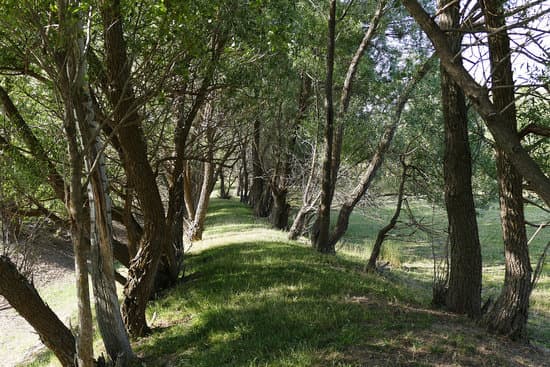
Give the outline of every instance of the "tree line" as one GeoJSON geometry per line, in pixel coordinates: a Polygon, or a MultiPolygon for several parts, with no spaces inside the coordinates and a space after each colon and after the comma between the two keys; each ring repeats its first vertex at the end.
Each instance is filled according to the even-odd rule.
{"type": "Polygon", "coordinates": [[[548,211],[550,196],[548,141],[550,134],[548,67],[544,57],[549,9],[539,0],[506,4],[499,0],[420,2],[416,0],[281,1],[276,0],[164,2],[107,0],[1,1],[6,20],[0,26],[0,102],[3,120],[0,131],[2,177],[0,203],[3,238],[24,218],[43,217],[55,227],[69,229],[73,245],[78,303],[78,327],[74,335],[42,300],[33,285],[9,256],[0,256],[0,293],[33,327],[64,366],[93,366],[91,300],[87,275],[91,276],[98,327],[110,361],[117,366],[132,365],[136,360],[129,340],[150,333],[144,313],[149,299],[183,279],[187,245],[202,238],[209,199],[217,186],[221,198],[229,198],[234,187],[240,200],[250,205],[256,217],[267,217],[274,228],[287,231],[290,239],[307,234],[315,251],[334,255],[355,209],[385,190],[398,193],[395,213],[379,235],[366,269],[376,273],[381,244],[400,216],[405,191],[439,202],[447,208],[450,265],[443,287],[434,287],[434,303],[477,320],[488,330],[515,339],[526,339],[529,297],[544,261],[532,270],[524,213],[526,202],[548,211]],[[500,297],[491,304],[482,305],[482,258],[475,210],[482,195],[500,202],[506,274],[500,297]],[[528,84],[513,78],[513,55],[526,55],[528,84]],[[469,64],[485,71],[484,81],[468,70],[469,64]],[[122,304],[117,300],[116,281],[124,285],[122,304]],[[124,228],[124,237],[114,236],[113,221],[124,228]],[[125,277],[116,270],[115,261],[128,269],[125,277]],[[372,187],[382,181],[386,188],[372,187]]]}

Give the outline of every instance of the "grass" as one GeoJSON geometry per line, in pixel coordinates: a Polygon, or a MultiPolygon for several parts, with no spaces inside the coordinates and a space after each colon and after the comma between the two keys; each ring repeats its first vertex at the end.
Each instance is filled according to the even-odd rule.
{"type": "MultiPolygon", "coordinates": [[[[253,217],[249,209],[235,201],[212,199],[204,240],[194,244],[186,260],[186,276],[184,281],[150,304],[146,314],[153,328],[153,334],[134,342],[134,348],[148,367],[209,366],[405,366],[545,366],[548,356],[487,334],[466,319],[429,308],[430,297],[431,261],[425,257],[431,253],[427,239],[419,236],[414,242],[388,241],[384,256],[397,259],[391,271],[383,276],[368,275],[361,272],[368,250],[367,245],[373,242],[378,228],[385,223],[380,215],[374,223],[367,215],[357,214],[353,216],[345,247],[336,257],[316,254],[305,244],[287,240],[285,233],[269,229],[266,223],[253,217]]],[[[548,302],[549,278],[545,277],[533,296],[531,332],[538,343],[549,346],[548,323],[548,302]]],[[[497,292],[501,282],[502,264],[496,255],[488,263],[492,276],[485,276],[485,282],[493,282],[497,292]]],[[[487,259],[500,250],[483,248],[487,259]]],[[[485,226],[495,232],[495,224],[485,226]]],[[[425,206],[425,213],[431,213],[431,208],[425,206]]],[[[41,361],[32,366],[45,366],[41,361]]],[[[391,206],[385,210],[391,216],[391,206]]]]}
{"type": "MultiPolygon", "coordinates": [[[[411,236],[412,230],[402,222],[394,232],[394,236],[390,237],[383,243],[389,254],[382,252],[381,257],[392,264],[404,265],[394,270],[403,277],[414,279],[428,291],[430,289],[433,270],[431,247],[431,238],[418,230],[411,236]]],[[[498,297],[504,278],[504,254],[498,204],[477,210],[477,216],[483,263],[483,299],[498,297]]],[[[350,227],[343,240],[343,250],[366,258],[370,253],[370,249],[376,238],[378,229],[385,225],[393,213],[393,202],[389,201],[379,208],[367,209],[360,213],[353,213],[350,222],[350,227]]],[[[547,260],[542,276],[530,299],[529,337],[535,343],[550,349],[550,265],[547,260]]],[[[434,208],[423,201],[411,203],[411,207],[417,219],[422,218],[425,223],[439,230],[443,230],[446,225],[446,214],[442,208],[434,208]]],[[[530,245],[531,264],[534,269],[549,237],[550,229],[543,229],[534,239],[530,245]]],[[[548,215],[537,207],[525,206],[526,219],[533,223],[548,222],[548,215]]],[[[537,228],[527,227],[528,239],[534,234],[537,228]]],[[[402,212],[401,219],[406,222],[406,215],[402,212]]]]}

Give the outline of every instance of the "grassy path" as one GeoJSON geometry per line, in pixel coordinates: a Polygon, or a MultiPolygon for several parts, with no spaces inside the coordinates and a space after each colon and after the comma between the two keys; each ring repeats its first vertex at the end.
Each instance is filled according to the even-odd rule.
{"type": "Polygon", "coordinates": [[[550,354],[492,337],[462,318],[429,309],[427,305],[429,293],[412,278],[407,279],[397,272],[388,277],[370,276],[361,273],[362,262],[357,258],[346,256],[323,256],[317,254],[305,245],[287,241],[283,233],[268,229],[266,224],[253,218],[247,208],[234,201],[214,200],[209,215],[205,240],[195,245],[191,255],[187,258],[186,281],[152,304],[147,313],[155,328],[153,335],[138,342],[136,347],[148,366],[434,366],[549,366],[550,354]]]}

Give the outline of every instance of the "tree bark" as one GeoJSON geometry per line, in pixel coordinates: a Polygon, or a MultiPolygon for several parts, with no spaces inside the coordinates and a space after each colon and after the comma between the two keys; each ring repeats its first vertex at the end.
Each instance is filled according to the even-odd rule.
{"type": "MultiPolygon", "coordinates": [[[[449,225],[450,259],[449,285],[446,296],[446,306],[450,311],[461,314],[466,314],[472,318],[479,318],[481,310],[481,290],[482,270],[481,253],[471,179],[472,173],[472,167],[468,133],[468,121],[465,97],[461,89],[452,79],[445,69],[441,66],[441,77],[442,105],[445,133],[444,175],[445,185],[445,200],[449,225]]],[[[440,15],[440,26],[442,30],[458,28],[460,20],[460,8],[459,3],[448,0],[442,0],[439,4],[439,9],[444,9],[440,15]]],[[[458,34],[448,33],[448,44],[455,56],[455,63],[462,64],[461,51],[462,36],[458,34]]]]}
{"type": "Polygon", "coordinates": [[[210,195],[212,191],[213,186],[214,168],[214,163],[208,162],[204,162],[203,181],[201,188],[201,192],[197,206],[196,210],[195,215],[191,229],[190,238],[193,241],[202,240],[202,236],[204,229],[204,224],[206,217],[209,201],[210,195]]]}
{"type": "Polygon", "coordinates": [[[334,119],[333,80],[335,52],[336,5],[337,0],[330,0],[329,6],[327,46],[326,66],[325,89],[325,122],[323,135],[324,139],[325,152],[322,165],[321,184],[321,199],[318,211],[318,217],[311,236],[312,246],[322,253],[335,253],[335,248],[329,245],[330,215],[333,189],[332,168],[333,159],[334,119]]]}
{"type": "Polygon", "coordinates": [[[477,83],[462,65],[455,63],[454,58],[454,53],[449,49],[446,37],[431,17],[416,0],[401,0],[408,11],[431,40],[444,67],[452,78],[462,89],[478,113],[484,120],[498,147],[506,153],[508,158],[521,175],[527,179],[534,190],[546,204],[550,206],[550,180],[522,146],[520,139],[516,131],[506,124],[501,123],[503,110],[498,108],[489,99],[488,90],[477,83]]]}
{"type": "Polygon", "coordinates": [[[80,89],[80,100],[77,104],[81,111],[77,112],[82,140],[89,149],[86,155],[86,164],[90,174],[88,189],[89,202],[92,276],[92,282],[94,294],[96,317],[104,344],[108,354],[115,365],[120,366],[130,366],[135,359],[120,311],[120,307],[116,291],[114,261],[112,238],[111,201],[108,192],[108,182],[103,153],[103,147],[98,135],[93,136],[98,127],[91,104],[90,96],[82,78],[80,89]]]}
{"type": "Polygon", "coordinates": [[[69,193],[66,197],[65,203],[69,216],[71,236],[73,245],[78,311],[78,333],[76,337],[76,366],[81,367],[93,367],[93,329],[88,276],[88,263],[90,249],[89,242],[86,236],[86,226],[89,222],[86,217],[82,186],[84,158],[80,148],[76,115],[77,109],[77,102],[73,95],[74,91],[78,90],[78,81],[83,79],[83,69],[78,56],[82,53],[73,44],[77,41],[74,37],[79,31],[78,19],[74,18],[69,2],[60,0],[57,5],[58,28],[60,43],[55,45],[53,52],[56,69],[54,78],[57,82],[56,87],[64,107],[64,114],[63,125],[67,142],[70,172],[70,178],[69,193]]]}
{"type": "Polygon", "coordinates": [[[271,195],[269,186],[265,181],[263,168],[260,155],[261,143],[261,127],[260,122],[257,118],[254,122],[253,140],[252,151],[252,172],[253,176],[249,196],[249,205],[251,205],[255,216],[260,217],[266,217],[269,215],[271,204],[271,195]]]}
{"type": "MultiPolygon", "coordinates": [[[[512,339],[525,339],[527,335],[526,331],[527,325],[532,268],[530,263],[525,224],[522,188],[522,177],[504,150],[497,147],[497,170],[499,185],[501,219],[505,253],[505,276],[504,285],[499,297],[490,311],[484,316],[483,323],[491,332],[506,335],[512,339]]],[[[507,32],[503,31],[489,33],[489,47],[492,81],[493,102],[500,116],[500,123],[517,134],[517,127],[513,77],[511,59],[510,41],[507,32]]],[[[483,0],[482,8],[487,26],[489,30],[506,27],[502,1],[497,0],[483,0]]]]}
{"type": "Polygon", "coordinates": [[[240,192],[239,194],[240,198],[240,202],[245,203],[249,201],[249,179],[247,159],[247,143],[245,139],[241,148],[241,170],[239,174],[239,188],[240,192]]]}
{"type": "Polygon", "coordinates": [[[8,257],[0,255],[0,293],[8,302],[34,329],[38,334],[41,340],[55,355],[59,360],[62,366],[67,367],[71,367],[75,366],[75,356],[76,352],[75,339],[71,332],[42,299],[32,284],[18,270],[8,257]]]}
{"type": "MultiPolygon", "coordinates": [[[[90,300],[87,262],[89,258],[90,246],[86,237],[84,223],[89,223],[85,216],[81,182],[82,178],[83,159],[80,151],[74,118],[74,111],[69,94],[63,96],[65,107],[65,117],[64,126],[67,139],[71,170],[70,191],[69,199],[66,204],[69,215],[72,243],[75,260],[75,270],[78,306],[79,331],[77,337],[77,367],[93,367],[93,332],[90,300]]],[[[67,84],[61,89],[66,93],[70,91],[68,80],[64,80],[67,84]]],[[[63,68],[60,68],[60,75],[63,75],[63,68]]]]}
{"type": "MultiPolygon", "coordinates": [[[[271,186],[271,190],[273,199],[273,204],[271,210],[270,217],[270,221],[273,227],[277,229],[284,230],[288,229],[288,219],[290,210],[290,206],[287,202],[287,198],[288,190],[284,184],[280,185],[276,182],[272,182],[271,186]]],[[[273,181],[277,181],[277,178],[281,180],[281,177],[274,177],[273,181]]]]}
{"type": "Polygon", "coordinates": [[[132,259],[128,273],[128,280],[124,292],[125,298],[122,306],[123,318],[129,334],[134,337],[142,336],[149,332],[145,317],[145,309],[154,285],[154,281],[162,251],[169,253],[175,251],[168,242],[165,223],[165,214],[153,171],[147,156],[147,147],[141,127],[141,118],[137,112],[138,104],[131,86],[130,63],[126,53],[126,44],[123,34],[123,21],[120,9],[120,0],[101,0],[101,13],[103,21],[107,76],[111,88],[108,95],[110,103],[113,107],[113,117],[118,138],[126,158],[125,169],[130,183],[135,190],[143,211],[144,231],[136,257],[132,259]]]}

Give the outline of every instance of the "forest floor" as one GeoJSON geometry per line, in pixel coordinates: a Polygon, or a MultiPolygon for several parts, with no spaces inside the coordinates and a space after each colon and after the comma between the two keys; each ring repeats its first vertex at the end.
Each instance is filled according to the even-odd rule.
{"type": "MultiPolygon", "coordinates": [[[[351,230],[337,256],[318,255],[305,243],[287,240],[285,233],[269,229],[265,221],[254,218],[249,209],[235,201],[212,199],[204,240],[194,244],[186,260],[186,276],[183,282],[149,305],[147,317],[153,328],[152,335],[134,342],[134,348],[147,366],[341,366],[550,366],[550,308],[548,304],[548,276],[544,276],[534,296],[529,331],[534,344],[515,343],[488,334],[468,319],[430,308],[430,261],[424,258],[432,249],[417,241],[407,244],[389,241],[383,255],[392,266],[381,275],[369,275],[362,272],[367,250],[355,245],[368,243],[377,232],[373,229],[385,220],[383,215],[378,215],[373,228],[367,228],[373,220],[364,213],[353,218],[351,230]],[[370,237],[360,237],[368,230],[370,237]]],[[[486,295],[496,291],[501,280],[502,266],[498,259],[498,250],[484,251],[484,259],[488,259],[485,272],[495,276],[485,275],[486,295]]],[[[55,366],[54,357],[45,353],[31,366],[55,366]]],[[[481,231],[484,236],[494,235],[481,231]]]]}

